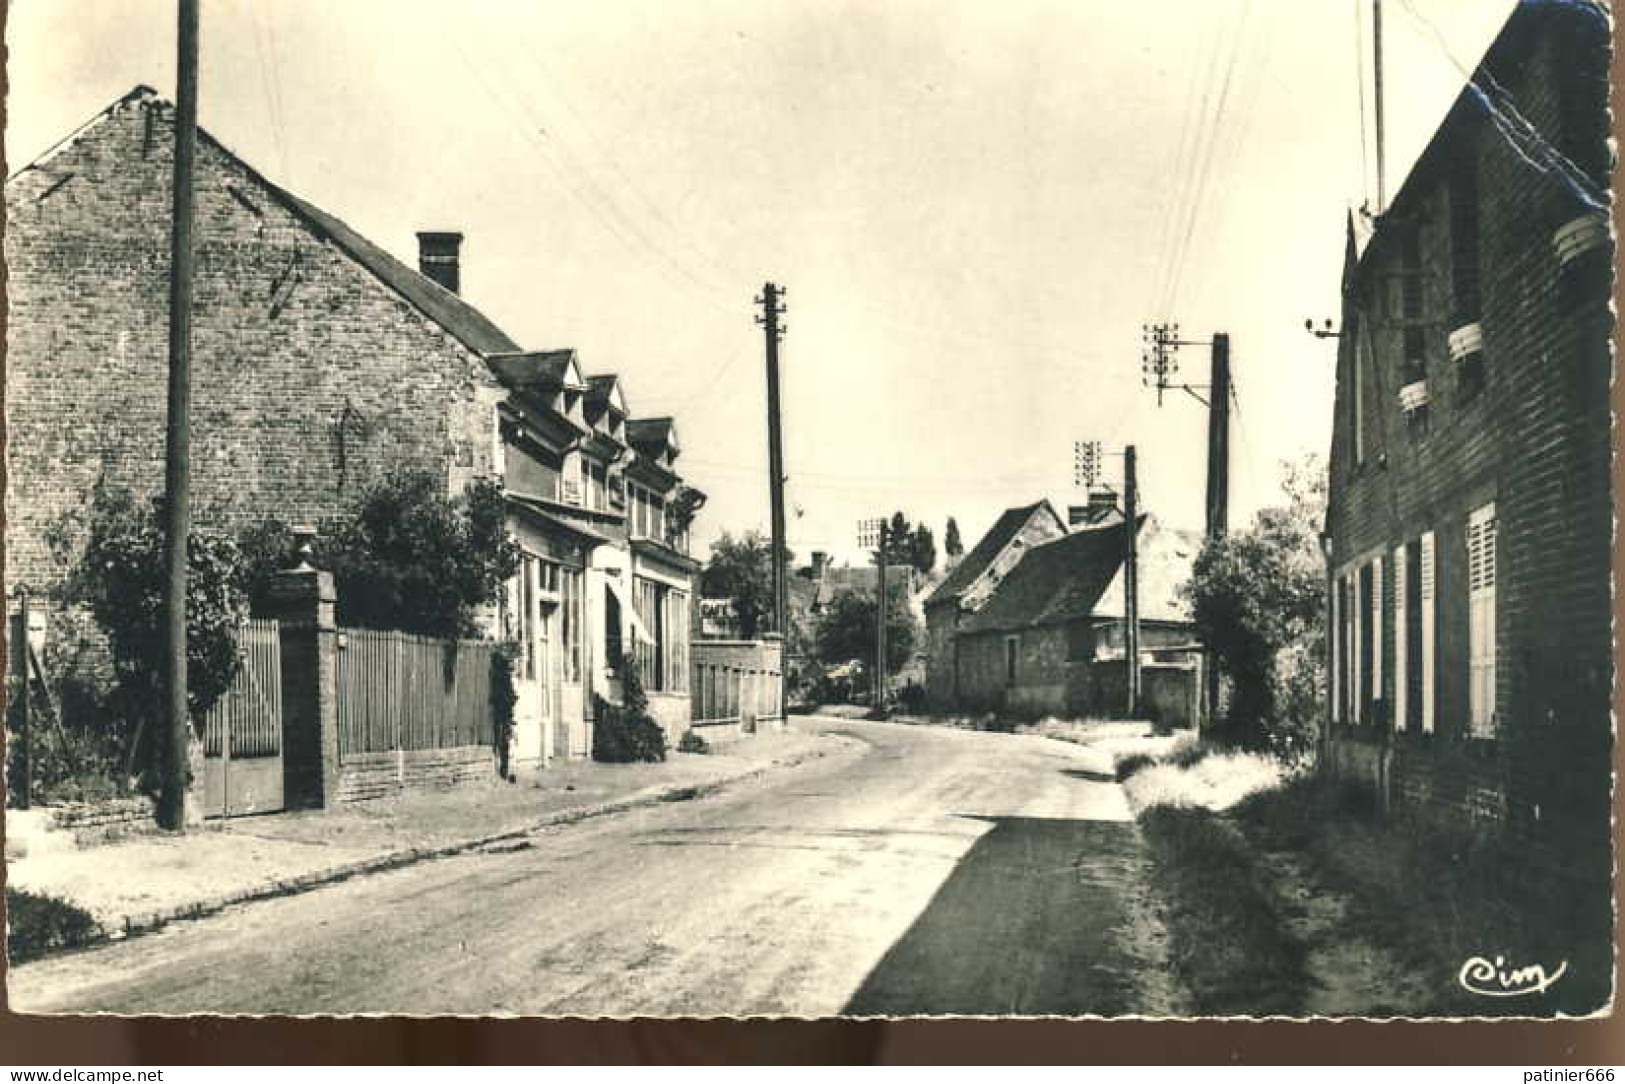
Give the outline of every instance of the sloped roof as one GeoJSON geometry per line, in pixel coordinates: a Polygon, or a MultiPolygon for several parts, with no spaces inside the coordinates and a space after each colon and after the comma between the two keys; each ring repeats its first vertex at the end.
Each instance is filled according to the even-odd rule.
{"type": "Polygon", "coordinates": [[[541,387],[546,389],[571,388],[579,390],[585,387],[578,368],[574,350],[562,350],[512,353],[496,353],[487,357],[487,363],[505,385],[515,388],[541,387]]]}
{"type": "Polygon", "coordinates": [[[628,440],[640,448],[664,448],[668,446],[676,453],[679,447],[674,419],[666,415],[665,417],[629,419],[627,423],[628,440]]]}
{"type": "MultiPolygon", "coordinates": [[[[349,257],[476,354],[516,352],[521,348],[491,321],[463,299],[395,258],[333,215],[278,186],[199,126],[198,138],[245,171],[273,199],[317,234],[331,241],[349,257]]],[[[138,85],[13,176],[6,183],[44,164],[66,146],[131,102],[139,102],[146,108],[173,109],[173,105],[148,86],[138,85]]]]}
{"type": "MultiPolygon", "coordinates": [[[[1194,561],[1202,546],[1202,535],[1198,532],[1163,527],[1154,516],[1146,516],[1138,536],[1139,615],[1144,621],[1188,622],[1192,620],[1189,603],[1180,597],[1179,588],[1189,579],[1194,561]]],[[[1125,590],[1123,571],[1121,567],[1093,609],[1096,617],[1123,618],[1125,590]]]]}
{"type": "Polygon", "coordinates": [[[620,386],[619,376],[612,374],[596,374],[586,377],[589,399],[596,402],[604,403],[624,417],[627,413],[627,407],[623,391],[620,386]]]}
{"type": "Polygon", "coordinates": [[[297,214],[309,221],[358,263],[471,350],[481,354],[516,352],[521,348],[490,320],[459,296],[406,265],[332,215],[266,181],[266,185],[297,214]]]}
{"type": "Polygon", "coordinates": [[[985,605],[969,617],[963,629],[968,632],[1012,630],[1084,618],[1094,613],[1099,599],[1121,567],[1126,556],[1127,526],[1122,523],[1080,530],[1031,547],[999,585],[985,605]]]}
{"type": "Polygon", "coordinates": [[[973,584],[1036,511],[1048,507],[1048,500],[1041,500],[1029,505],[1007,509],[969,552],[965,554],[955,567],[925,601],[927,606],[956,599],[973,584]]]}

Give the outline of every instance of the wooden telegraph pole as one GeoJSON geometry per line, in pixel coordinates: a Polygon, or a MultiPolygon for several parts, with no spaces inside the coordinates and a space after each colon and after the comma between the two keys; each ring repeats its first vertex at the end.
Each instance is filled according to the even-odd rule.
{"type": "Polygon", "coordinates": [[[755,300],[764,310],[756,319],[764,327],[766,364],[771,532],[771,562],[775,619],[774,627],[781,637],[781,647],[779,700],[781,716],[787,717],[787,675],[789,658],[788,589],[785,561],[786,546],[783,492],[784,477],[778,346],[785,331],[778,319],[786,311],[781,302],[785,290],[771,281],[765,283],[761,297],[755,300]]]}
{"type": "Polygon", "coordinates": [[[877,652],[876,665],[875,706],[878,712],[884,712],[887,665],[887,596],[886,567],[888,562],[889,530],[887,521],[882,517],[879,526],[879,539],[877,581],[877,652]]]}
{"type": "Polygon", "coordinates": [[[1215,333],[1211,349],[1211,371],[1206,502],[1206,532],[1209,538],[1222,537],[1227,531],[1228,507],[1230,385],[1229,336],[1225,333],[1215,333]]]}
{"type": "MultiPolygon", "coordinates": [[[[1210,341],[1181,340],[1178,324],[1145,325],[1142,369],[1144,382],[1157,390],[1160,406],[1164,390],[1180,389],[1208,408],[1209,416],[1206,486],[1205,526],[1207,540],[1215,540],[1227,533],[1229,461],[1229,420],[1232,395],[1230,373],[1230,341],[1227,333],[1215,333],[1210,341]],[[1209,346],[1211,354],[1211,379],[1207,386],[1178,383],[1173,379],[1178,371],[1177,351],[1182,346],[1209,346]],[[1204,399],[1199,391],[1207,391],[1210,398],[1204,399]]],[[[1219,674],[1215,658],[1210,650],[1206,654],[1205,699],[1208,718],[1212,719],[1218,708],[1219,674]]]]}
{"type": "Polygon", "coordinates": [[[1140,628],[1139,619],[1137,530],[1138,520],[1138,507],[1136,447],[1128,444],[1124,453],[1124,492],[1125,526],[1127,533],[1127,554],[1125,564],[1125,649],[1127,668],[1127,710],[1129,719],[1137,717],[1141,702],[1141,682],[1139,655],[1140,628]]]}
{"type": "Polygon", "coordinates": [[[192,230],[194,197],[193,180],[196,138],[199,0],[179,0],[177,105],[174,126],[165,487],[165,555],[167,578],[164,605],[166,639],[164,657],[165,725],[162,730],[162,783],[157,814],[162,828],[184,831],[189,770],[189,740],[186,603],[187,591],[187,543],[190,519],[189,482],[189,429],[191,329],[193,278],[192,230]]]}

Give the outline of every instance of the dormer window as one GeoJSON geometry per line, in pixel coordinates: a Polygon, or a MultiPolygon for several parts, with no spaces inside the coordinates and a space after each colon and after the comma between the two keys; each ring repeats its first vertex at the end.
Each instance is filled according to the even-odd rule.
{"type": "Polygon", "coordinates": [[[1479,322],[1481,311],[1481,243],[1479,209],[1480,199],[1475,141],[1470,134],[1462,137],[1456,147],[1448,183],[1450,239],[1451,251],[1452,329],[1447,340],[1451,357],[1456,364],[1459,391],[1464,398],[1475,394],[1482,386],[1484,375],[1483,338],[1479,322]]]}

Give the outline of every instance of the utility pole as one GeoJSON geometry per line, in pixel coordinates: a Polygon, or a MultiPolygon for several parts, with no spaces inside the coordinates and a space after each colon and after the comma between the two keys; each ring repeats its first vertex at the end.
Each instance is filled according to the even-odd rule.
{"type": "Polygon", "coordinates": [[[1138,507],[1136,447],[1128,444],[1124,453],[1124,478],[1125,526],[1127,534],[1127,554],[1125,564],[1125,649],[1127,668],[1127,711],[1129,719],[1138,716],[1141,700],[1139,650],[1138,548],[1137,542],[1138,507]]]}
{"type": "Polygon", "coordinates": [[[860,548],[874,547],[877,565],[876,630],[876,652],[874,662],[875,709],[883,708],[886,670],[886,627],[887,605],[886,568],[889,545],[889,531],[887,518],[883,517],[858,520],[858,541],[860,548]]]}
{"type": "Polygon", "coordinates": [[[888,561],[888,549],[889,529],[886,519],[880,520],[877,580],[877,644],[875,706],[878,713],[884,713],[887,664],[887,619],[888,599],[886,579],[886,568],[888,561]]]}
{"type": "MultiPolygon", "coordinates": [[[[1178,324],[1144,325],[1142,363],[1143,383],[1157,390],[1159,406],[1164,392],[1170,389],[1181,390],[1208,408],[1209,418],[1205,505],[1205,533],[1208,540],[1216,540],[1228,531],[1229,419],[1232,394],[1230,374],[1230,341],[1227,333],[1217,332],[1211,340],[1182,340],[1178,324]],[[1172,379],[1178,372],[1177,351],[1181,346],[1205,346],[1210,347],[1211,367],[1210,383],[1206,386],[1177,383],[1172,379]],[[1199,391],[1207,391],[1205,400],[1199,391]]],[[[1205,701],[1208,719],[1212,719],[1217,712],[1219,696],[1219,672],[1212,651],[1206,653],[1205,701]]]]}
{"type": "Polygon", "coordinates": [[[1209,411],[1208,452],[1206,498],[1206,533],[1209,538],[1218,538],[1227,532],[1228,507],[1230,371],[1229,362],[1229,336],[1221,332],[1214,335],[1211,352],[1211,399],[1209,411]]]}
{"type": "Polygon", "coordinates": [[[189,731],[186,606],[187,590],[187,543],[190,521],[189,478],[189,417],[193,267],[192,234],[194,197],[193,180],[196,139],[199,0],[179,0],[177,104],[174,125],[166,445],[165,498],[167,579],[164,606],[166,637],[164,659],[165,725],[162,731],[162,782],[157,814],[161,828],[184,831],[189,769],[189,731]]]}
{"type": "Polygon", "coordinates": [[[1382,214],[1386,210],[1385,175],[1384,102],[1382,56],[1382,0],[1373,0],[1374,91],[1377,174],[1377,215],[1382,214]]]}
{"type": "Polygon", "coordinates": [[[780,687],[780,714],[787,719],[787,675],[789,658],[788,591],[785,558],[786,547],[783,490],[784,480],[778,349],[780,340],[787,329],[780,326],[779,317],[787,311],[781,303],[785,290],[770,281],[765,283],[761,297],[755,299],[764,311],[755,319],[764,327],[766,363],[773,594],[775,613],[775,628],[781,638],[780,687]]]}

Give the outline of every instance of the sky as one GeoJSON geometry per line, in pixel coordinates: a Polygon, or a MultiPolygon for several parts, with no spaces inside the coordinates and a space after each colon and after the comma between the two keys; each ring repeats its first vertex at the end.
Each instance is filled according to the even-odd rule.
{"type": "MultiPolygon", "coordinates": [[[[955,516],[968,549],[1003,508],[1049,497],[1059,508],[1082,497],[1073,484],[1073,441],[1101,441],[1107,481],[1120,483],[1123,446],[1136,445],[1143,507],[1175,527],[1203,524],[1207,409],[1183,391],[1158,396],[1141,383],[1142,324],[1174,321],[1191,341],[1227,331],[1232,342],[1231,524],[1279,498],[1280,462],[1327,451],[1336,341],[1308,336],[1302,322],[1336,317],[1346,213],[1376,201],[1371,0],[1171,0],[1145,5],[1086,0],[578,0],[482,0],[456,5],[405,0],[202,0],[199,123],[267,176],[340,217],[414,267],[418,229],[463,231],[462,293],[527,349],[576,348],[586,372],[620,372],[633,416],[674,415],[684,450],[678,468],[710,497],[694,528],[699,556],[717,534],[768,527],[764,351],[753,302],[767,280],[787,287],[782,365],[788,543],[801,559],[816,548],[857,563],[856,521],[901,510],[937,533],[955,516]]],[[[11,0],[8,24],[8,175],[140,82],[174,95],[174,0],[11,0]]],[[[1513,5],[1511,0],[1389,0],[1383,6],[1386,179],[1390,197],[1513,5]]],[[[1176,381],[1207,384],[1207,348],[1181,349],[1176,381]]]]}

